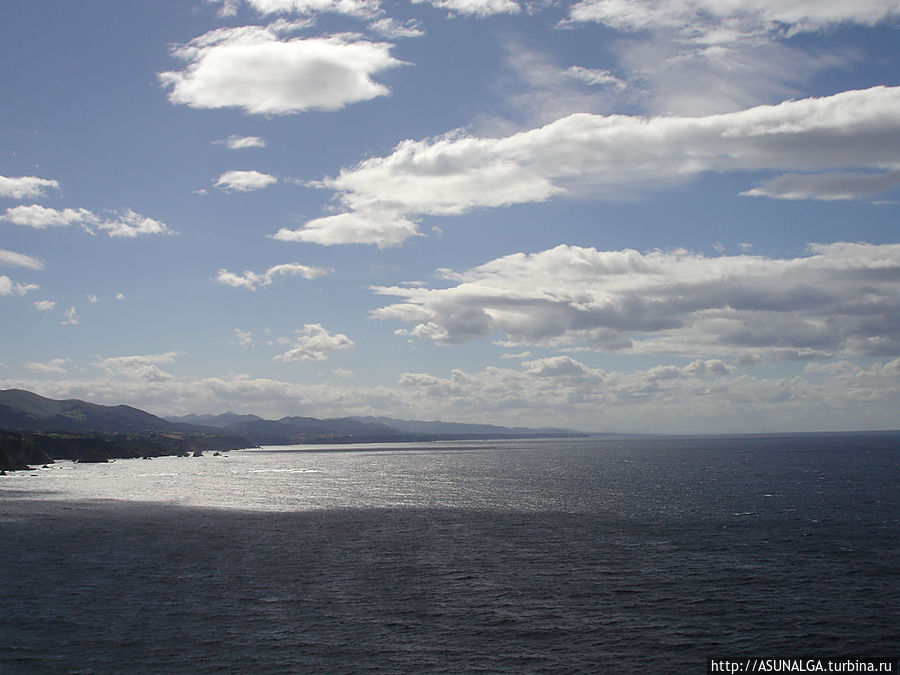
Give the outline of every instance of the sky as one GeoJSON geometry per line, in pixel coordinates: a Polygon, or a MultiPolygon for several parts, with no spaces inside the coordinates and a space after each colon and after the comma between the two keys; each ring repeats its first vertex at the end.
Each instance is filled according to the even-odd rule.
{"type": "Polygon", "coordinates": [[[410,0],[7,0],[0,32],[0,388],[24,388],[51,397],[130,405],[161,415],[234,411],[268,417],[373,415],[607,432],[702,433],[900,429],[900,1],[896,0],[410,0]]]}

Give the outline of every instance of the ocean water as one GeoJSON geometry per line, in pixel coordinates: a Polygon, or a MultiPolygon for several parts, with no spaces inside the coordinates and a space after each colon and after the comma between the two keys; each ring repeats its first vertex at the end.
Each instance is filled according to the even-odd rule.
{"type": "Polygon", "coordinates": [[[60,462],[48,468],[0,477],[0,673],[704,673],[707,658],[750,656],[766,658],[897,656],[900,643],[900,434],[647,438],[271,448],[231,452],[221,457],[121,460],[97,466],[60,462]]]}

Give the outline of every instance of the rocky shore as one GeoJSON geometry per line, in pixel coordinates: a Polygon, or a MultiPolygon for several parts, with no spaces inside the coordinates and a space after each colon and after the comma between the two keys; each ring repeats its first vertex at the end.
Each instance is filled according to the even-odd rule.
{"type": "Polygon", "coordinates": [[[117,458],[135,458],[193,454],[197,456],[204,451],[224,451],[248,447],[249,443],[242,437],[225,434],[217,435],[164,433],[158,434],[82,434],[0,432],[0,471],[28,470],[34,465],[48,465],[58,458],[85,463],[105,462],[117,458]]]}

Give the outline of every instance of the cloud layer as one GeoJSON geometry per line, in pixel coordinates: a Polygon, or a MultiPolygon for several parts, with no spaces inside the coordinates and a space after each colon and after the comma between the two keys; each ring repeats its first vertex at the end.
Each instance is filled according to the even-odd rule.
{"type": "Polygon", "coordinates": [[[668,252],[606,251],[565,245],[530,255],[520,253],[502,257],[463,273],[443,272],[446,278],[458,283],[448,288],[375,287],[375,292],[404,299],[373,312],[377,318],[404,322],[413,326],[400,333],[442,344],[457,344],[477,339],[504,338],[503,344],[579,347],[599,351],[729,356],[750,364],[760,360],[829,358],[841,354],[894,356],[900,354],[900,245],[838,243],[811,246],[808,257],[779,259],[748,255],[709,257],[683,250],[668,252]]]}
{"type": "Polygon", "coordinates": [[[413,0],[414,3],[428,3],[440,9],[446,10],[452,15],[462,15],[482,17],[498,14],[515,14],[522,11],[520,5],[513,0],[413,0]]]}
{"type": "Polygon", "coordinates": [[[890,18],[900,17],[900,7],[892,0],[856,0],[852,3],[827,1],[819,2],[786,2],[782,0],[740,0],[725,2],[718,0],[579,0],[570,10],[571,20],[583,22],[599,22],[621,31],[676,30],[695,40],[711,43],[733,40],[736,35],[748,35],[784,30],[789,34],[820,30],[843,24],[872,25],[890,18]]]}
{"type": "MultiPolygon", "coordinates": [[[[251,411],[273,418],[300,413],[320,417],[384,414],[412,419],[451,418],[455,420],[533,426],[558,426],[561,419],[571,427],[601,431],[645,432],[748,431],[792,431],[801,428],[841,430],[844,419],[854,419],[860,428],[894,428],[900,399],[900,358],[864,366],[843,361],[808,364],[798,376],[771,378],[757,378],[716,359],[699,359],[682,364],[664,364],[625,373],[592,367],[567,355],[524,361],[519,368],[488,367],[478,371],[455,369],[444,376],[412,371],[401,375],[395,386],[339,386],[299,383],[244,375],[198,378],[178,378],[150,367],[169,358],[167,354],[99,359],[95,365],[107,366],[107,377],[92,379],[3,379],[0,388],[25,388],[53,398],[79,398],[114,405],[126,402],[158,414],[183,414],[184,409],[214,411],[251,411]]],[[[58,362],[60,368],[78,364],[58,362]]]]}
{"type": "Polygon", "coordinates": [[[820,172],[844,168],[864,168],[877,173],[895,171],[900,163],[900,87],[879,87],[701,117],[636,117],[621,115],[573,114],[542,127],[500,138],[471,137],[459,133],[422,141],[403,140],[389,156],[370,158],[315,185],[337,192],[347,213],[315,219],[296,231],[280,230],[275,237],[323,243],[373,243],[392,246],[415,233],[410,216],[460,214],[479,208],[538,202],[561,196],[619,197],[639,189],[678,183],[703,172],[780,171],[820,172]]]}
{"type": "MultiPolygon", "coordinates": [[[[380,13],[380,2],[376,0],[244,0],[245,3],[258,13],[263,15],[282,14],[312,15],[324,13],[333,13],[362,18],[368,18],[380,13]]],[[[222,14],[228,16],[236,14],[240,0],[212,0],[223,4],[222,14]]]]}

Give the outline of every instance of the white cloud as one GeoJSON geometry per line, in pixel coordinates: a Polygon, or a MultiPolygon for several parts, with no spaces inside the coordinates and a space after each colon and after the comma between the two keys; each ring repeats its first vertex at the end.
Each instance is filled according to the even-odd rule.
{"type": "Polygon", "coordinates": [[[767,181],[760,186],[741,193],[746,196],[758,196],[789,200],[815,199],[828,201],[833,200],[846,200],[867,198],[879,193],[900,187],[900,170],[873,173],[853,173],[831,172],[816,174],[783,174],[767,181]]]}
{"type": "Polygon", "coordinates": [[[524,351],[517,353],[505,353],[500,356],[501,359],[523,359],[531,357],[532,353],[529,351],[524,351]]]}
{"type": "Polygon", "coordinates": [[[14,224],[40,229],[51,227],[63,227],[75,224],[79,225],[86,231],[91,232],[91,225],[105,231],[112,237],[133,237],[149,234],[172,234],[170,230],[163,223],[141,215],[129,209],[116,213],[104,220],[85,208],[67,208],[59,210],[34,204],[30,206],[19,206],[7,209],[6,213],[0,220],[6,220],[14,224]]]}
{"type": "Polygon", "coordinates": [[[185,104],[195,108],[215,108],[236,107],[253,114],[290,114],[313,109],[337,110],[350,104],[389,94],[387,87],[370,79],[375,73],[403,64],[390,55],[391,44],[365,41],[350,35],[311,38],[279,39],[276,27],[245,26],[215,30],[175,49],[174,55],[188,63],[184,70],[159,73],[161,83],[170,88],[169,99],[173,104],[185,104]]]}
{"type": "Polygon", "coordinates": [[[440,9],[446,10],[452,15],[461,15],[482,17],[499,14],[514,14],[522,11],[520,5],[513,0],[412,0],[416,4],[428,3],[440,9]]]}
{"type": "Polygon", "coordinates": [[[15,199],[36,198],[44,195],[47,188],[59,189],[59,184],[56,180],[39,178],[31,176],[27,177],[8,177],[0,175],[0,197],[7,197],[15,199]]]}
{"type": "Polygon", "coordinates": [[[394,39],[415,38],[424,36],[425,32],[418,23],[418,22],[412,19],[402,23],[395,19],[390,17],[383,17],[372,22],[368,26],[369,30],[382,36],[389,39],[394,39]]]}
{"type": "Polygon", "coordinates": [[[727,2],[716,0],[580,0],[571,7],[571,20],[583,22],[599,22],[621,31],[639,31],[665,29],[681,31],[686,37],[708,43],[715,43],[733,39],[739,35],[750,35],[787,30],[788,35],[834,27],[840,24],[853,24],[871,26],[883,20],[900,16],[900,7],[895,0],[857,0],[853,2],[786,2],[782,0],[738,0],[727,2]]]}
{"type": "Polygon", "coordinates": [[[171,351],[166,353],[102,358],[98,356],[93,365],[103,369],[112,375],[122,376],[132,379],[154,382],[162,382],[174,379],[173,375],[159,368],[157,364],[168,364],[174,362],[178,352],[171,351]]]}
{"type": "Polygon", "coordinates": [[[859,2],[784,2],[773,0],[582,0],[571,6],[569,23],[598,22],[620,32],[617,38],[609,42],[618,59],[618,70],[628,74],[629,101],[663,114],[708,114],[732,111],[797,95],[813,74],[860,59],[859,51],[837,49],[826,52],[812,46],[786,40],[798,33],[833,29],[839,25],[871,25],[900,15],[900,8],[895,0],[866,0],[859,2]]]}
{"type": "Polygon", "coordinates": [[[235,16],[241,4],[241,0],[208,0],[206,1],[212,4],[221,4],[222,6],[217,14],[223,18],[235,16]]]}
{"type": "Polygon", "coordinates": [[[223,269],[219,270],[216,279],[221,284],[233,287],[243,287],[251,290],[272,284],[276,277],[288,275],[293,276],[300,276],[306,279],[316,279],[333,272],[330,268],[322,268],[304,265],[297,263],[286,263],[273,266],[261,274],[250,271],[245,271],[239,275],[223,269]]]}
{"type": "Polygon", "coordinates": [[[229,135],[227,139],[224,142],[228,149],[233,149],[262,148],[266,147],[266,142],[264,138],[256,136],[247,136],[243,137],[235,135],[229,135]]]}
{"type": "Polygon", "coordinates": [[[43,263],[38,259],[28,255],[2,249],[0,249],[0,264],[11,266],[22,267],[34,270],[40,270],[44,269],[43,263]]]}
{"type": "Polygon", "coordinates": [[[280,355],[275,357],[275,360],[288,362],[297,361],[319,361],[328,359],[328,352],[348,350],[356,344],[345,335],[340,333],[334,334],[330,333],[319,324],[306,324],[303,329],[298,330],[291,349],[280,355]]]}
{"type": "Polygon", "coordinates": [[[416,222],[390,210],[377,208],[373,209],[327,216],[309,221],[302,227],[296,230],[282,228],[271,237],[277,240],[291,242],[308,242],[326,245],[349,244],[373,244],[381,248],[385,248],[402,244],[407,238],[418,235],[416,222]]]}
{"type": "Polygon", "coordinates": [[[374,287],[375,292],[403,299],[373,312],[374,317],[412,325],[401,333],[445,345],[504,336],[503,346],[532,345],[579,347],[600,351],[679,354],[689,357],[715,355],[745,359],[824,359],[839,354],[900,355],[900,244],[883,245],[838,243],[812,246],[808,256],[784,259],[747,255],[709,257],[683,250],[642,252],[632,250],[606,251],[565,245],[530,255],[520,253],[498,258],[464,273],[443,272],[444,278],[458,283],[447,288],[374,287]]]}
{"type": "Polygon", "coordinates": [[[625,89],[626,83],[617,77],[609,71],[604,69],[592,69],[580,66],[573,66],[564,71],[568,76],[594,86],[611,86],[616,89],[625,89]]]}
{"type": "Polygon", "coordinates": [[[900,87],[878,87],[703,117],[639,117],[577,113],[535,129],[500,138],[474,137],[456,133],[422,141],[403,140],[389,156],[371,158],[313,185],[336,191],[347,212],[316,219],[295,231],[280,230],[276,239],[325,242],[397,244],[417,232],[411,214],[456,215],[478,208],[538,202],[559,196],[619,197],[647,187],[674,184],[702,173],[774,170],[826,171],[842,167],[895,170],[900,164],[900,87]]]}
{"type": "Polygon", "coordinates": [[[106,231],[110,237],[116,237],[133,238],[145,235],[163,234],[168,235],[173,233],[164,223],[127,209],[111,219],[97,225],[98,229],[106,231]]]}
{"type": "MultiPolygon", "coordinates": [[[[379,0],[244,0],[246,4],[253,8],[257,12],[264,15],[279,14],[288,14],[311,15],[326,13],[336,13],[361,18],[368,18],[381,12],[379,0]]],[[[233,16],[236,12],[238,2],[234,0],[222,0],[225,4],[223,11],[229,10],[228,16],[233,16]]]]}
{"type": "Polygon", "coordinates": [[[479,125],[486,135],[495,136],[549,123],[573,113],[602,113],[623,107],[620,102],[625,83],[620,80],[618,86],[597,86],[590,82],[613,76],[607,71],[593,70],[580,66],[565,67],[552,55],[521,39],[506,37],[499,42],[503,50],[503,67],[493,83],[501,97],[499,110],[505,119],[493,119],[479,125]]]}
{"type": "Polygon", "coordinates": [[[231,190],[244,192],[262,189],[274,183],[278,180],[275,176],[251,170],[232,170],[222,173],[216,181],[215,186],[224,190],[231,190]]]}
{"type": "Polygon", "coordinates": [[[39,286],[35,284],[23,284],[14,282],[8,277],[4,275],[0,275],[0,296],[4,296],[13,294],[22,295],[33,290],[37,290],[39,286]]]}
{"type": "Polygon", "coordinates": [[[34,306],[37,311],[50,311],[54,309],[56,305],[56,302],[48,300],[43,300],[34,302],[34,306]]]}
{"type": "Polygon", "coordinates": [[[662,115],[683,115],[694,116],[737,111],[763,103],[771,103],[797,96],[808,90],[808,81],[826,70],[843,68],[860,58],[859,52],[851,50],[818,51],[813,47],[803,49],[796,44],[752,39],[713,45],[685,43],[670,35],[655,35],[650,39],[633,38],[616,41],[617,71],[626,74],[629,87],[622,93],[625,102],[662,115]]]}
{"type": "Polygon", "coordinates": [[[65,365],[70,362],[70,359],[64,358],[54,358],[45,363],[33,362],[27,362],[23,365],[30,371],[43,374],[58,374],[66,372],[65,365]]]}
{"type": "Polygon", "coordinates": [[[253,348],[254,344],[252,337],[252,333],[248,331],[242,331],[236,327],[233,332],[234,338],[234,343],[245,349],[253,348]]]}
{"type": "Polygon", "coordinates": [[[70,306],[64,313],[64,319],[60,323],[63,325],[76,325],[79,323],[79,319],[77,311],[74,306],[70,306]]]}
{"type": "Polygon", "coordinates": [[[0,220],[5,220],[14,224],[31,227],[37,229],[44,229],[50,227],[63,227],[75,224],[86,226],[98,223],[100,219],[90,211],[82,208],[65,208],[60,210],[35,204],[28,206],[19,206],[7,209],[6,213],[0,220]]]}

